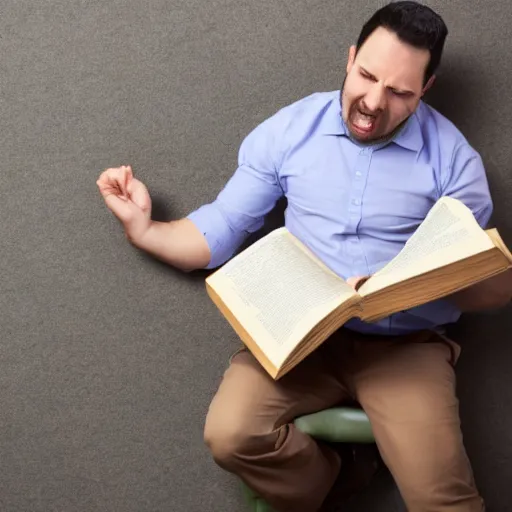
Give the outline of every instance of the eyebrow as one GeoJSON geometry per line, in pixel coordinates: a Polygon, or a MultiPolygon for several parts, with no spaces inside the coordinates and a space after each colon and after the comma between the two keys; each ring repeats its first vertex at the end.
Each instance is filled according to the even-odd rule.
{"type": "MultiPolygon", "coordinates": [[[[387,86],[387,88],[393,91],[401,94],[410,95],[414,95],[414,91],[413,91],[406,89],[402,89],[390,86],[387,86]]],[[[359,65],[360,70],[370,78],[375,79],[377,82],[377,77],[371,73],[366,69],[363,66],[359,65]]]]}

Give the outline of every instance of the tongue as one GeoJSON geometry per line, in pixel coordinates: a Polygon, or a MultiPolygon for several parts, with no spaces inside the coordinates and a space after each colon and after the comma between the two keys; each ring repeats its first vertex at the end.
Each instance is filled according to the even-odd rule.
{"type": "Polygon", "coordinates": [[[371,116],[369,116],[362,114],[358,111],[357,110],[354,116],[354,124],[355,124],[360,128],[364,130],[369,130],[373,129],[375,118],[371,116]]]}

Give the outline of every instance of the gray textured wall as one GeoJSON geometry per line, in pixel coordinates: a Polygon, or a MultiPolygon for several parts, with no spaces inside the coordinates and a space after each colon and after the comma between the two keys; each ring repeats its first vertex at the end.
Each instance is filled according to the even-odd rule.
{"type": "MultiPolygon", "coordinates": [[[[204,292],[204,275],[184,276],[129,247],[116,221],[103,206],[94,182],[103,168],[129,163],[153,194],[157,219],[175,218],[212,199],[234,170],[240,141],[257,124],[280,107],[312,92],[340,87],[349,44],[353,43],[363,22],[383,2],[326,0],[189,1],[3,0],[0,11],[0,138],[1,158],[0,193],[0,345],[0,510],[9,512],[86,511],[219,511],[244,510],[236,481],[215,467],[201,441],[204,414],[237,339],[204,292]]],[[[506,0],[429,1],[444,16],[450,30],[441,77],[429,100],[456,123],[485,158],[496,203],[496,222],[509,245],[512,241],[510,157],[511,65],[509,36],[512,7],[506,0]]],[[[512,497],[512,412],[510,311],[466,319],[456,334],[465,349],[458,370],[466,444],[490,512],[506,512],[512,497]]],[[[349,510],[403,510],[388,478],[382,479],[349,510]]]]}

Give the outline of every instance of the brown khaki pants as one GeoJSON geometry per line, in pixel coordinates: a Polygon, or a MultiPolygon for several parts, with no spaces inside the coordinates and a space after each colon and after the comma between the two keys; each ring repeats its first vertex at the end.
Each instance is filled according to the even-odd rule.
{"type": "Polygon", "coordinates": [[[237,475],[279,512],[317,512],[337,477],[341,462],[337,453],[325,444],[314,440],[294,427],[293,421],[295,417],[356,400],[369,416],[380,453],[391,472],[410,512],[483,512],[484,506],[473,480],[472,470],[463,445],[455,386],[454,365],[461,351],[456,343],[428,330],[404,336],[390,337],[363,335],[342,329],[278,382],[271,379],[247,350],[242,350],[233,357],[208,412],[205,428],[205,441],[218,465],[237,475]]]}

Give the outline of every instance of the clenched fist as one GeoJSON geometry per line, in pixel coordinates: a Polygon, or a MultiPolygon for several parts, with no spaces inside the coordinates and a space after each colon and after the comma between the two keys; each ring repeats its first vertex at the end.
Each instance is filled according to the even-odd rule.
{"type": "Polygon", "coordinates": [[[140,181],[134,178],[132,170],[130,166],[123,166],[118,168],[110,168],[103,171],[96,183],[103,198],[107,206],[122,223],[127,236],[131,240],[137,240],[141,238],[151,225],[151,198],[145,185],[140,181]]]}

